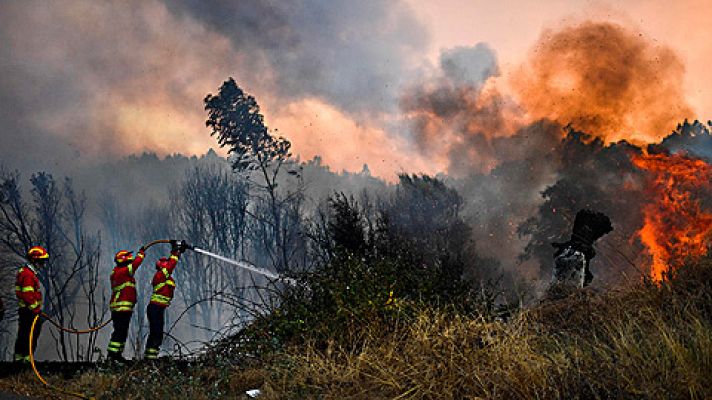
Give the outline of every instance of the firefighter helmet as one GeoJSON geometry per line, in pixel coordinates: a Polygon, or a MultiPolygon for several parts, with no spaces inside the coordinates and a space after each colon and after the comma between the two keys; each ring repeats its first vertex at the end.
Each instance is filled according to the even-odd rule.
{"type": "Polygon", "coordinates": [[[118,264],[125,264],[133,261],[134,257],[131,251],[125,250],[121,250],[116,253],[115,258],[115,262],[118,264]]]}
{"type": "Polygon", "coordinates": [[[37,260],[44,260],[49,258],[49,254],[48,253],[43,247],[39,246],[33,246],[28,250],[27,254],[27,258],[32,261],[37,260]]]}

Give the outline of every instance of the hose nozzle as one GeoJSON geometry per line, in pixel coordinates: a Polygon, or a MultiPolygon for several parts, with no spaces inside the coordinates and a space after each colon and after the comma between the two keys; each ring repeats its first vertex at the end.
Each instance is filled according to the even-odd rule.
{"type": "Polygon", "coordinates": [[[182,253],[189,249],[193,251],[194,247],[184,240],[180,240],[174,239],[170,240],[171,248],[172,246],[172,251],[178,251],[182,253]]]}

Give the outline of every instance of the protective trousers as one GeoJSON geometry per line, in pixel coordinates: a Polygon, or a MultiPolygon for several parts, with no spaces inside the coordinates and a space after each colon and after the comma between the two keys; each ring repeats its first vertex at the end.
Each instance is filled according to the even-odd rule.
{"type": "Polygon", "coordinates": [[[147,341],[144,357],[146,359],[157,359],[163,339],[165,308],[155,304],[151,303],[147,307],[147,313],[150,329],[149,335],[147,341]]]}
{"type": "MultiPolygon", "coordinates": [[[[27,308],[19,308],[18,315],[18,332],[15,344],[14,359],[16,361],[30,362],[29,338],[31,327],[35,317],[37,314],[34,313],[27,308]]],[[[42,318],[40,318],[35,326],[33,337],[33,351],[36,350],[38,339],[40,335],[42,324],[42,318]]]]}
{"type": "Polygon", "coordinates": [[[113,330],[108,346],[107,351],[108,356],[112,358],[122,358],[122,355],[128,335],[129,328],[132,315],[132,311],[111,311],[112,316],[113,330]]]}

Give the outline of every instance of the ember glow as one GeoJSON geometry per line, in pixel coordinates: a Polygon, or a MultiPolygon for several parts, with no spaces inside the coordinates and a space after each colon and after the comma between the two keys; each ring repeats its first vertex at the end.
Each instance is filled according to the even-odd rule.
{"type": "Polygon", "coordinates": [[[712,210],[704,205],[703,198],[712,194],[712,166],[704,161],[690,158],[684,155],[646,154],[633,156],[634,165],[650,173],[650,180],[647,190],[650,202],[643,208],[644,224],[638,233],[640,238],[652,259],[650,270],[651,277],[656,281],[662,281],[669,272],[677,267],[685,258],[703,256],[708,252],[707,241],[712,233],[712,210]]]}

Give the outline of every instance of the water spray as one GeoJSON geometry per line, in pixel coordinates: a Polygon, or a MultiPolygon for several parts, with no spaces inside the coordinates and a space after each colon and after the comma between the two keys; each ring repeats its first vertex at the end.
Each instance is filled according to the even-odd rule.
{"type": "Polygon", "coordinates": [[[163,243],[177,243],[185,248],[195,252],[227,263],[276,280],[280,280],[292,285],[296,285],[296,281],[294,279],[285,277],[274,272],[261,268],[255,266],[248,262],[231,259],[211,252],[207,250],[195,247],[183,241],[162,239],[164,240],[156,240],[151,242],[144,246],[145,250],[156,244],[163,243]]]}
{"type": "Polygon", "coordinates": [[[234,260],[208,251],[206,250],[194,247],[190,247],[190,249],[196,252],[222,261],[227,263],[265,276],[273,279],[282,280],[291,285],[295,285],[297,283],[294,279],[285,277],[275,273],[262,268],[257,267],[247,262],[234,260]]]}

